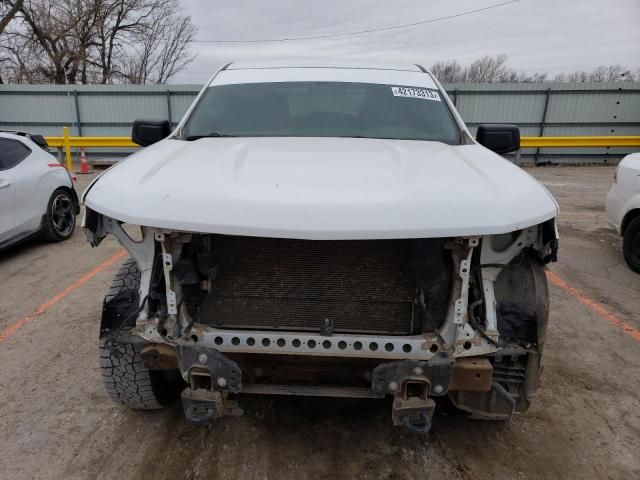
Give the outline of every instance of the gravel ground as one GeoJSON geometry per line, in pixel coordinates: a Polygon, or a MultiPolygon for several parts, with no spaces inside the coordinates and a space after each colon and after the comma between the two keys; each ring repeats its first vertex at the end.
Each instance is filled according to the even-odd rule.
{"type": "MultiPolygon", "coordinates": [[[[340,478],[529,479],[623,479],[640,478],[640,343],[619,322],[640,329],[640,278],[624,265],[620,240],[606,224],[603,202],[613,175],[613,167],[542,167],[528,170],[547,185],[561,205],[560,227],[561,239],[560,262],[551,267],[552,272],[594,301],[593,305],[573,292],[552,285],[552,309],[541,389],[530,411],[507,424],[475,422],[456,417],[436,416],[432,433],[427,437],[409,436],[390,425],[390,402],[378,400],[314,399],[294,397],[240,397],[245,416],[224,418],[212,430],[186,424],[179,404],[160,412],[131,412],[110,402],[102,390],[97,363],[97,337],[102,298],[119,262],[112,259],[121,249],[111,238],[92,251],[78,228],[70,241],[55,245],[33,241],[0,253],[0,332],[21,319],[27,319],[0,344],[0,479],[117,479],[140,478],[175,479],[233,478],[260,479],[340,478]],[[28,317],[52,297],[54,301],[41,316],[28,317]],[[95,276],[81,285],[72,283],[94,269],[95,276]],[[603,307],[614,316],[597,314],[603,307]],[[63,298],[55,297],[71,284],[63,298]]],[[[80,179],[80,190],[91,178],[85,176],[80,179]]]]}

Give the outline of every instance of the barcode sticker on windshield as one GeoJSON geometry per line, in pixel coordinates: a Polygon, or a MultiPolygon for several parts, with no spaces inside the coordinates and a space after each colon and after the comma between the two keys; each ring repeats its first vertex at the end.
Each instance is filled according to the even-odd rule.
{"type": "Polygon", "coordinates": [[[411,87],[407,87],[395,86],[391,87],[393,95],[396,96],[407,97],[437,101],[441,101],[440,97],[438,92],[426,89],[417,88],[411,87]]]}

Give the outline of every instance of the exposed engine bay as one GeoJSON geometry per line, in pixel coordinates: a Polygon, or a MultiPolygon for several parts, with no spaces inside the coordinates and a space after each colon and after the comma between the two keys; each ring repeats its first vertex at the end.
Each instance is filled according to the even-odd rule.
{"type": "Polygon", "coordinates": [[[414,431],[428,431],[436,405],[447,403],[477,418],[506,419],[527,408],[536,390],[550,304],[543,266],[557,257],[557,235],[553,219],[542,224],[497,236],[372,240],[305,240],[190,233],[143,227],[137,240],[121,222],[88,209],[84,227],[94,247],[108,234],[112,234],[128,249],[140,272],[137,296],[115,297],[103,307],[132,321],[110,326],[108,334],[120,341],[143,345],[142,355],[149,369],[165,370],[178,369],[186,387],[181,396],[187,418],[201,422],[242,411],[229,394],[250,393],[380,398],[393,395],[393,423],[414,431]]]}

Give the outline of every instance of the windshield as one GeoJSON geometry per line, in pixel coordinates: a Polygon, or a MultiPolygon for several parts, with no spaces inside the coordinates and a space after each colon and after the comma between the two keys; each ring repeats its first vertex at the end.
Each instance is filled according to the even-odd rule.
{"type": "Polygon", "coordinates": [[[209,87],[185,125],[183,136],[189,140],[208,136],[273,137],[344,137],[438,141],[450,144],[460,144],[460,132],[448,107],[435,89],[379,84],[336,82],[310,82],[304,81],[221,85],[209,87]]]}

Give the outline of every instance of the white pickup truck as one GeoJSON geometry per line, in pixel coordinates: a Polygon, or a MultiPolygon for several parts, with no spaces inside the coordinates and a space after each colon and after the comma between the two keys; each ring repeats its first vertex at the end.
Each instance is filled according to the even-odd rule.
{"type": "Polygon", "coordinates": [[[519,149],[519,129],[510,125],[481,125],[474,140],[438,81],[423,67],[300,62],[228,64],[211,78],[173,132],[167,121],[136,121],[131,138],[145,148],[106,171],[84,191],[86,235],[94,246],[111,233],[131,252],[105,298],[100,337],[101,367],[107,391],[114,400],[133,408],[159,408],[181,396],[186,417],[198,423],[241,412],[235,394],[249,393],[371,398],[393,397],[392,420],[412,431],[428,431],[436,407],[456,408],[474,418],[505,419],[528,408],[537,388],[549,309],[545,264],[556,259],[558,241],[556,225],[557,203],[541,184],[501,155],[519,149]]]}

